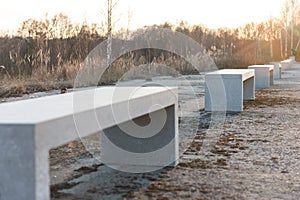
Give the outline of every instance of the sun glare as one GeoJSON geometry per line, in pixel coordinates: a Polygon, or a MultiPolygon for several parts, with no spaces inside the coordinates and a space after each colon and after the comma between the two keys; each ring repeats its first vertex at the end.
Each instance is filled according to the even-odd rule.
{"type": "MultiPolygon", "coordinates": [[[[242,25],[248,22],[258,22],[265,21],[271,17],[279,17],[281,8],[284,0],[225,0],[187,0],[183,1],[159,0],[120,0],[116,6],[114,14],[116,27],[121,28],[129,28],[134,29],[147,25],[160,24],[167,22],[174,24],[184,21],[191,25],[194,24],[202,24],[210,28],[229,27],[234,27],[242,25]],[[128,13],[129,9],[132,17],[128,21],[128,13]]],[[[16,30],[22,22],[29,18],[38,19],[44,18],[47,12],[50,16],[61,13],[68,15],[71,19],[78,23],[85,21],[89,23],[99,23],[106,20],[105,16],[106,8],[106,0],[79,0],[75,2],[72,0],[54,0],[38,1],[30,0],[24,1],[12,0],[10,1],[0,0],[1,5],[0,10],[0,18],[1,22],[0,30],[16,30]],[[20,6],[15,7],[16,3],[20,6]]]]}
{"type": "Polygon", "coordinates": [[[143,23],[149,24],[158,23],[162,23],[163,21],[167,21],[173,23],[184,21],[188,22],[190,24],[203,24],[211,28],[226,27],[234,27],[242,25],[248,22],[259,22],[264,21],[272,17],[279,17],[280,13],[280,9],[283,3],[283,0],[250,0],[252,1],[229,0],[225,1],[221,0],[211,0],[207,1],[201,0],[171,1],[151,0],[153,1],[131,1],[130,5],[134,8],[134,17],[135,15],[133,26],[139,26],[143,23]]]}

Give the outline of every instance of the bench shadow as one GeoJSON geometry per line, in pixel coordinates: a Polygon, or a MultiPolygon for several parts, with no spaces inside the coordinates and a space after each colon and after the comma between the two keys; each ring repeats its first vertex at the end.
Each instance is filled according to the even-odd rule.
{"type": "MultiPolygon", "coordinates": [[[[175,168],[173,167],[167,167],[152,172],[135,174],[115,170],[105,165],[96,162],[90,165],[84,164],[81,167],[76,169],[71,172],[73,174],[71,178],[61,183],[51,185],[51,200],[92,199],[90,200],[99,199],[118,199],[135,198],[135,192],[141,191],[142,188],[145,188],[158,181],[175,168]]],[[[199,116],[195,119],[199,121],[198,132],[208,130],[212,119],[212,113],[199,110],[199,116]]],[[[229,119],[234,117],[240,113],[226,113],[225,119],[229,119]]],[[[190,149],[186,147],[186,153],[188,154],[190,149]]],[[[183,165],[179,162],[179,166],[183,165]]],[[[178,121],[182,120],[180,117],[178,121]]],[[[84,156],[87,157],[86,152],[84,156]]],[[[197,135],[194,135],[193,138],[197,135]]]]}
{"type": "Polygon", "coordinates": [[[61,184],[53,185],[51,187],[51,198],[56,200],[61,199],[67,200],[76,199],[89,199],[93,200],[100,199],[118,199],[129,198],[134,197],[134,192],[139,191],[142,187],[146,187],[148,186],[173,169],[175,167],[166,167],[153,172],[143,173],[134,174],[115,170],[105,165],[101,164],[100,166],[94,168],[94,171],[83,172],[79,177],[75,178],[61,184]]]}
{"type": "Polygon", "coordinates": [[[210,112],[203,110],[205,109],[200,109],[202,110],[199,110],[200,115],[199,126],[199,130],[204,130],[209,129],[209,127],[212,122],[223,123],[225,119],[226,120],[230,119],[234,117],[235,117],[241,113],[243,112],[237,112],[225,111],[227,112],[220,111],[216,111],[210,112]]]}

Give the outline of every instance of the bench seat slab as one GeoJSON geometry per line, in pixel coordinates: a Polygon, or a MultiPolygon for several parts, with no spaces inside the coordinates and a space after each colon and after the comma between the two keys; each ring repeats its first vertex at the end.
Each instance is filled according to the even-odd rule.
{"type": "MultiPolygon", "coordinates": [[[[103,139],[100,144],[101,152],[106,163],[112,163],[124,167],[128,165],[151,167],[164,167],[164,164],[177,165],[179,156],[178,141],[178,127],[177,108],[178,104],[177,93],[177,88],[149,87],[136,88],[128,87],[120,87],[116,92],[116,87],[105,87],[92,90],[64,94],[8,103],[0,104],[0,200],[17,200],[25,199],[36,200],[50,200],[49,155],[50,149],[82,137],[101,132],[109,135],[111,140],[113,136],[124,137],[119,139],[129,139],[123,143],[125,150],[132,150],[133,154],[117,154],[121,152],[112,152],[110,141],[103,139]],[[142,139],[134,139],[134,137],[125,137],[128,132],[117,129],[119,124],[131,126],[130,121],[134,120],[144,124],[148,115],[153,115],[167,112],[167,117],[164,126],[157,136],[150,137],[143,143],[142,139]],[[145,153],[145,157],[140,156],[136,160],[134,153],[145,153]],[[129,102],[132,107],[130,114],[126,113],[129,102]],[[114,105],[116,110],[111,110],[114,105]]],[[[147,136],[148,132],[136,132],[147,136]]]]}

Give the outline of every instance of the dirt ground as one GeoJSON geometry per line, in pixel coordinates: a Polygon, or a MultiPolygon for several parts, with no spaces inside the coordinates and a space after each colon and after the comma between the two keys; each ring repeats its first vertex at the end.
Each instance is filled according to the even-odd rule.
{"type": "MultiPolygon", "coordinates": [[[[150,173],[134,174],[117,171],[102,164],[93,155],[97,155],[97,147],[93,153],[88,151],[81,141],[75,141],[50,151],[51,199],[56,200],[70,200],[83,199],[87,200],[110,199],[250,199],[300,199],[300,120],[300,64],[295,64],[292,69],[285,71],[281,80],[276,80],[275,85],[268,89],[256,91],[256,100],[244,103],[244,112],[226,115],[226,120],[214,125],[211,124],[212,116],[200,109],[196,114],[190,116],[190,120],[197,123],[197,131],[190,138],[190,142],[181,140],[180,147],[181,152],[180,163],[175,167],[169,167],[150,173]]],[[[185,134],[191,125],[189,119],[180,121],[181,128],[179,134],[185,134]]],[[[92,141],[97,141],[98,136],[94,135],[92,141]]]]}
{"type": "MultiPolygon", "coordinates": [[[[298,199],[300,195],[300,134],[300,83],[300,73],[296,68],[300,69],[300,65],[295,65],[294,69],[284,72],[283,79],[275,81],[275,85],[268,89],[257,91],[255,101],[245,103],[244,112],[236,114],[226,114],[226,120],[214,127],[210,126],[211,115],[200,110],[199,115],[195,117],[199,123],[197,131],[181,156],[179,165],[173,168],[169,167],[154,172],[141,174],[133,174],[116,171],[100,163],[89,154],[81,144],[77,142],[52,150],[50,154],[51,166],[51,193],[52,199],[154,199],[298,199]],[[201,148],[209,139],[208,135],[218,135],[216,143],[204,152],[201,148]],[[90,160],[90,165],[80,165],[80,159],[90,160]],[[68,172],[58,173],[63,165],[69,167],[68,172]],[[55,182],[55,177],[60,180],[55,182]]],[[[180,144],[183,149],[184,144],[180,144]]]]}

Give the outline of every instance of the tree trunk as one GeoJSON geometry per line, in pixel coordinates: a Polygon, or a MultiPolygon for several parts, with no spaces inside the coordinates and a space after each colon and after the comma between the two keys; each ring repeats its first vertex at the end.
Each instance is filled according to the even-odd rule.
{"type": "Polygon", "coordinates": [[[281,59],[283,59],[283,41],[282,34],[282,30],[280,30],[280,51],[281,59]]]}
{"type": "Polygon", "coordinates": [[[261,43],[260,37],[257,42],[257,56],[259,60],[260,60],[262,56],[261,43]]]}
{"type": "Polygon", "coordinates": [[[293,46],[293,32],[294,30],[293,23],[292,21],[291,28],[291,55],[295,54],[293,52],[294,49],[293,46]]]}
{"type": "Polygon", "coordinates": [[[112,0],[108,0],[108,16],[107,21],[108,19],[107,30],[108,28],[107,33],[107,66],[110,67],[111,63],[111,39],[112,23],[111,25],[112,17],[112,0]]]}
{"type": "Polygon", "coordinates": [[[288,53],[288,28],[286,23],[285,30],[285,59],[287,57],[288,53]]]}
{"type": "Polygon", "coordinates": [[[295,0],[291,0],[290,4],[291,8],[290,7],[291,11],[291,35],[290,33],[291,41],[291,55],[295,54],[294,53],[293,36],[294,38],[293,34],[294,36],[294,18],[295,12],[296,2],[295,0]]]}
{"type": "Polygon", "coordinates": [[[270,41],[270,58],[273,59],[273,45],[272,36],[271,34],[270,41]]]}
{"type": "Polygon", "coordinates": [[[269,31],[270,37],[270,58],[273,59],[273,34],[272,36],[273,32],[273,21],[271,17],[270,20],[270,33],[269,31]]]}

